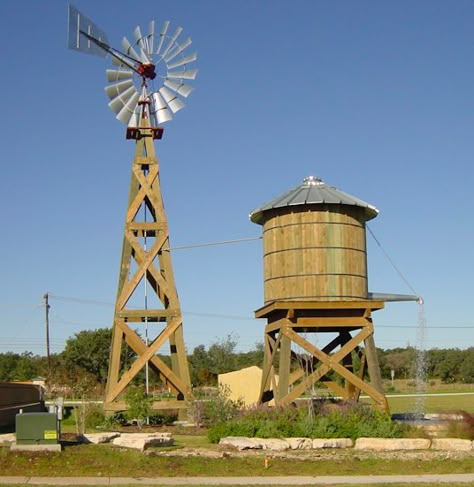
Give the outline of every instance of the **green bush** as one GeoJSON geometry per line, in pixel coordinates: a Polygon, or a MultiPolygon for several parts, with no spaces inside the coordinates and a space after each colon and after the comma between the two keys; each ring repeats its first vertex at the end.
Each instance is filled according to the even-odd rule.
{"type": "Polygon", "coordinates": [[[147,417],[151,416],[152,408],[153,398],[147,395],[145,391],[138,387],[132,387],[127,390],[125,397],[125,401],[127,405],[127,410],[125,414],[126,418],[130,421],[132,420],[136,421],[139,428],[141,428],[145,422],[147,417]]]}
{"type": "Polygon", "coordinates": [[[102,407],[97,405],[92,405],[89,410],[87,414],[85,422],[86,428],[95,428],[99,427],[103,423],[105,419],[105,415],[102,407]]]}
{"type": "Polygon", "coordinates": [[[347,403],[342,403],[338,405],[322,406],[315,410],[308,408],[297,408],[290,406],[283,408],[259,408],[252,410],[243,411],[240,416],[229,421],[220,422],[209,428],[208,437],[211,442],[217,443],[220,438],[227,436],[240,436],[270,438],[297,437],[326,438],[350,438],[354,439],[365,436],[372,437],[401,437],[404,428],[398,423],[392,421],[390,416],[372,409],[367,405],[347,403]]]}
{"type": "Polygon", "coordinates": [[[171,424],[178,419],[178,415],[175,413],[154,413],[149,415],[149,424],[152,425],[169,425],[171,424]]]}

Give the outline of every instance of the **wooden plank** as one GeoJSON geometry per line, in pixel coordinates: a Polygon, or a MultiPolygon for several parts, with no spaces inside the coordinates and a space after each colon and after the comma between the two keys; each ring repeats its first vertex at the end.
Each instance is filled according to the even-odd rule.
{"type": "Polygon", "coordinates": [[[347,301],[288,301],[282,300],[269,303],[260,308],[255,311],[255,318],[264,318],[276,311],[292,309],[299,310],[316,310],[320,309],[341,310],[353,309],[368,310],[372,311],[382,309],[384,308],[384,301],[378,301],[367,300],[347,301]]]}
{"type": "Polygon", "coordinates": [[[122,318],[129,322],[144,322],[145,320],[153,322],[154,321],[162,321],[163,319],[167,319],[176,317],[180,315],[180,310],[176,309],[140,309],[136,310],[124,309],[117,313],[118,317],[122,318]]]}

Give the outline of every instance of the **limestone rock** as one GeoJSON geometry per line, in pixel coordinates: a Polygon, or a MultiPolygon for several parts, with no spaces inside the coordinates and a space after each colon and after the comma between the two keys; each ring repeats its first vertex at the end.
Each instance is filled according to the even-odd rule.
{"type": "Polygon", "coordinates": [[[352,439],[348,438],[334,438],[330,439],[312,439],[312,449],[331,448],[351,448],[354,444],[352,439]]]}
{"type": "Polygon", "coordinates": [[[471,440],[455,438],[436,438],[432,439],[431,448],[437,450],[463,451],[471,451],[473,448],[473,444],[471,440]]]}
{"type": "Polygon", "coordinates": [[[259,439],[263,444],[263,449],[275,451],[281,451],[288,450],[289,448],[289,444],[286,440],[282,439],[271,438],[269,439],[259,439]]]}
{"type": "Polygon", "coordinates": [[[418,450],[429,449],[431,445],[431,440],[429,439],[416,438],[412,439],[400,438],[358,438],[355,443],[355,449],[364,450],[379,450],[383,451],[403,450],[418,450]]]}
{"type": "Polygon", "coordinates": [[[15,433],[8,433],[6,434],[1,434],[0,437],[0,444],[3,443],[12,443],[16,441],[16,437],[15,433]]]}
{"type": "Polygon", "coordinates": [[[114,439],[120,436],[120,433],[116,432],[102,432],[98,433],[87,433],[80,436],[80,440],[84,443],[91,443],[96,444],[109,443],[114,439]]]}
{"type": "Polygon", "coordinates": [[[152,446],[167,446],[172,445],[174,440],[171,436],[171,433],[126,433],[128,434],[123,434],[113,440],[112,445],[127,448],[136,449],[143,451],[152,446]]]}
{"type": "Polygon", "coordinates": [[[285,438],[285,440],[288,444],[290,449],[294,450],[303,449],[312,449],[313,447],[313,440],[309,438],[300,438],[295,437],[291,438],[285,438]]]}
{"type": "Polygon", "coordinates": [[[258,438],[236,437],[226,437],[219,440],[219,445],[225,446],[229,446],[236,449],[240,451],[248,449],[263,449],[264,447],[262,440],[258,438]]]}

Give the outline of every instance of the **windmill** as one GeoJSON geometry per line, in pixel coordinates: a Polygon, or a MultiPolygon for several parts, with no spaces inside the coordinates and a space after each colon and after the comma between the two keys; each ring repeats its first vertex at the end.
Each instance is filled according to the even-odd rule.
{"type": "Polygon", "coordinates": [[[193,89],[187,82],[196,78],[197,70],[189,67],[197,58],[197,53],[185,54],[192,42],[190,38],[180,41],[183,28],[171,29],[168,21],[164,22],[159,30],[155,30],[155,21],[150,22],[148,32],[144,34],[139,26],[135,28],[133,43],[124,37],[119,50],[111,46],[104,31],[70,4],[68,48],[85,53],[110,58],[114,67],[106,71],[108,84],[104,89],[110,100],[109,105],[118,120],[127,125],[126,138],[135,141],[135,154],[133,160],[113,325],[109,369],[104,406],[107,411],[123,410],[126,406],[122,399],[124,391],[141,370],[145,369],[146,392],[149,392],[148,369],[156,373],[162,384],[171,394],[172,400],[154,400],[153,409],[184,409],[191,390],[189,372],[184,344],[182,314],[175,284],[169,244],[169,231],[160,186],[158,158],[155,153],[154,140],[162,139],[163,129],[158,125],[172,119],[174,114],[185,106],[183,101],[193,89]],[[168,366],[157,353],[168,345],[172,363],[168,366]],[[145,337],[134,330],[136,326],[145,326],[145,337]],[[126,351],[134,353],[131,363],[123,358],[126,351]]]}

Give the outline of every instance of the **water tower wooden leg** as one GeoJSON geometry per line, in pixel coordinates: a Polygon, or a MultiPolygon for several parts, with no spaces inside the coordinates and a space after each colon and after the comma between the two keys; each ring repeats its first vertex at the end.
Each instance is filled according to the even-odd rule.
{"type": "Polygon", "coordinates": [[[389,414],[389,406],[383,391],[383,386],[378,358],[374,340],[373,333],[364,340],[367,360],[367,366],[371,382],[375,390],[380,393],[383,398],[382,404],[379,401],[379,408],[389,414]]]}
{"type": "Polygon", "coordinates": [[[279,375],[278,394],[276,400],[278,405],[289,392],[289,378],[291,362],[291,342],[290,338],[286,334],[284,328],[281,332],[280,345],[279,375]]]}

